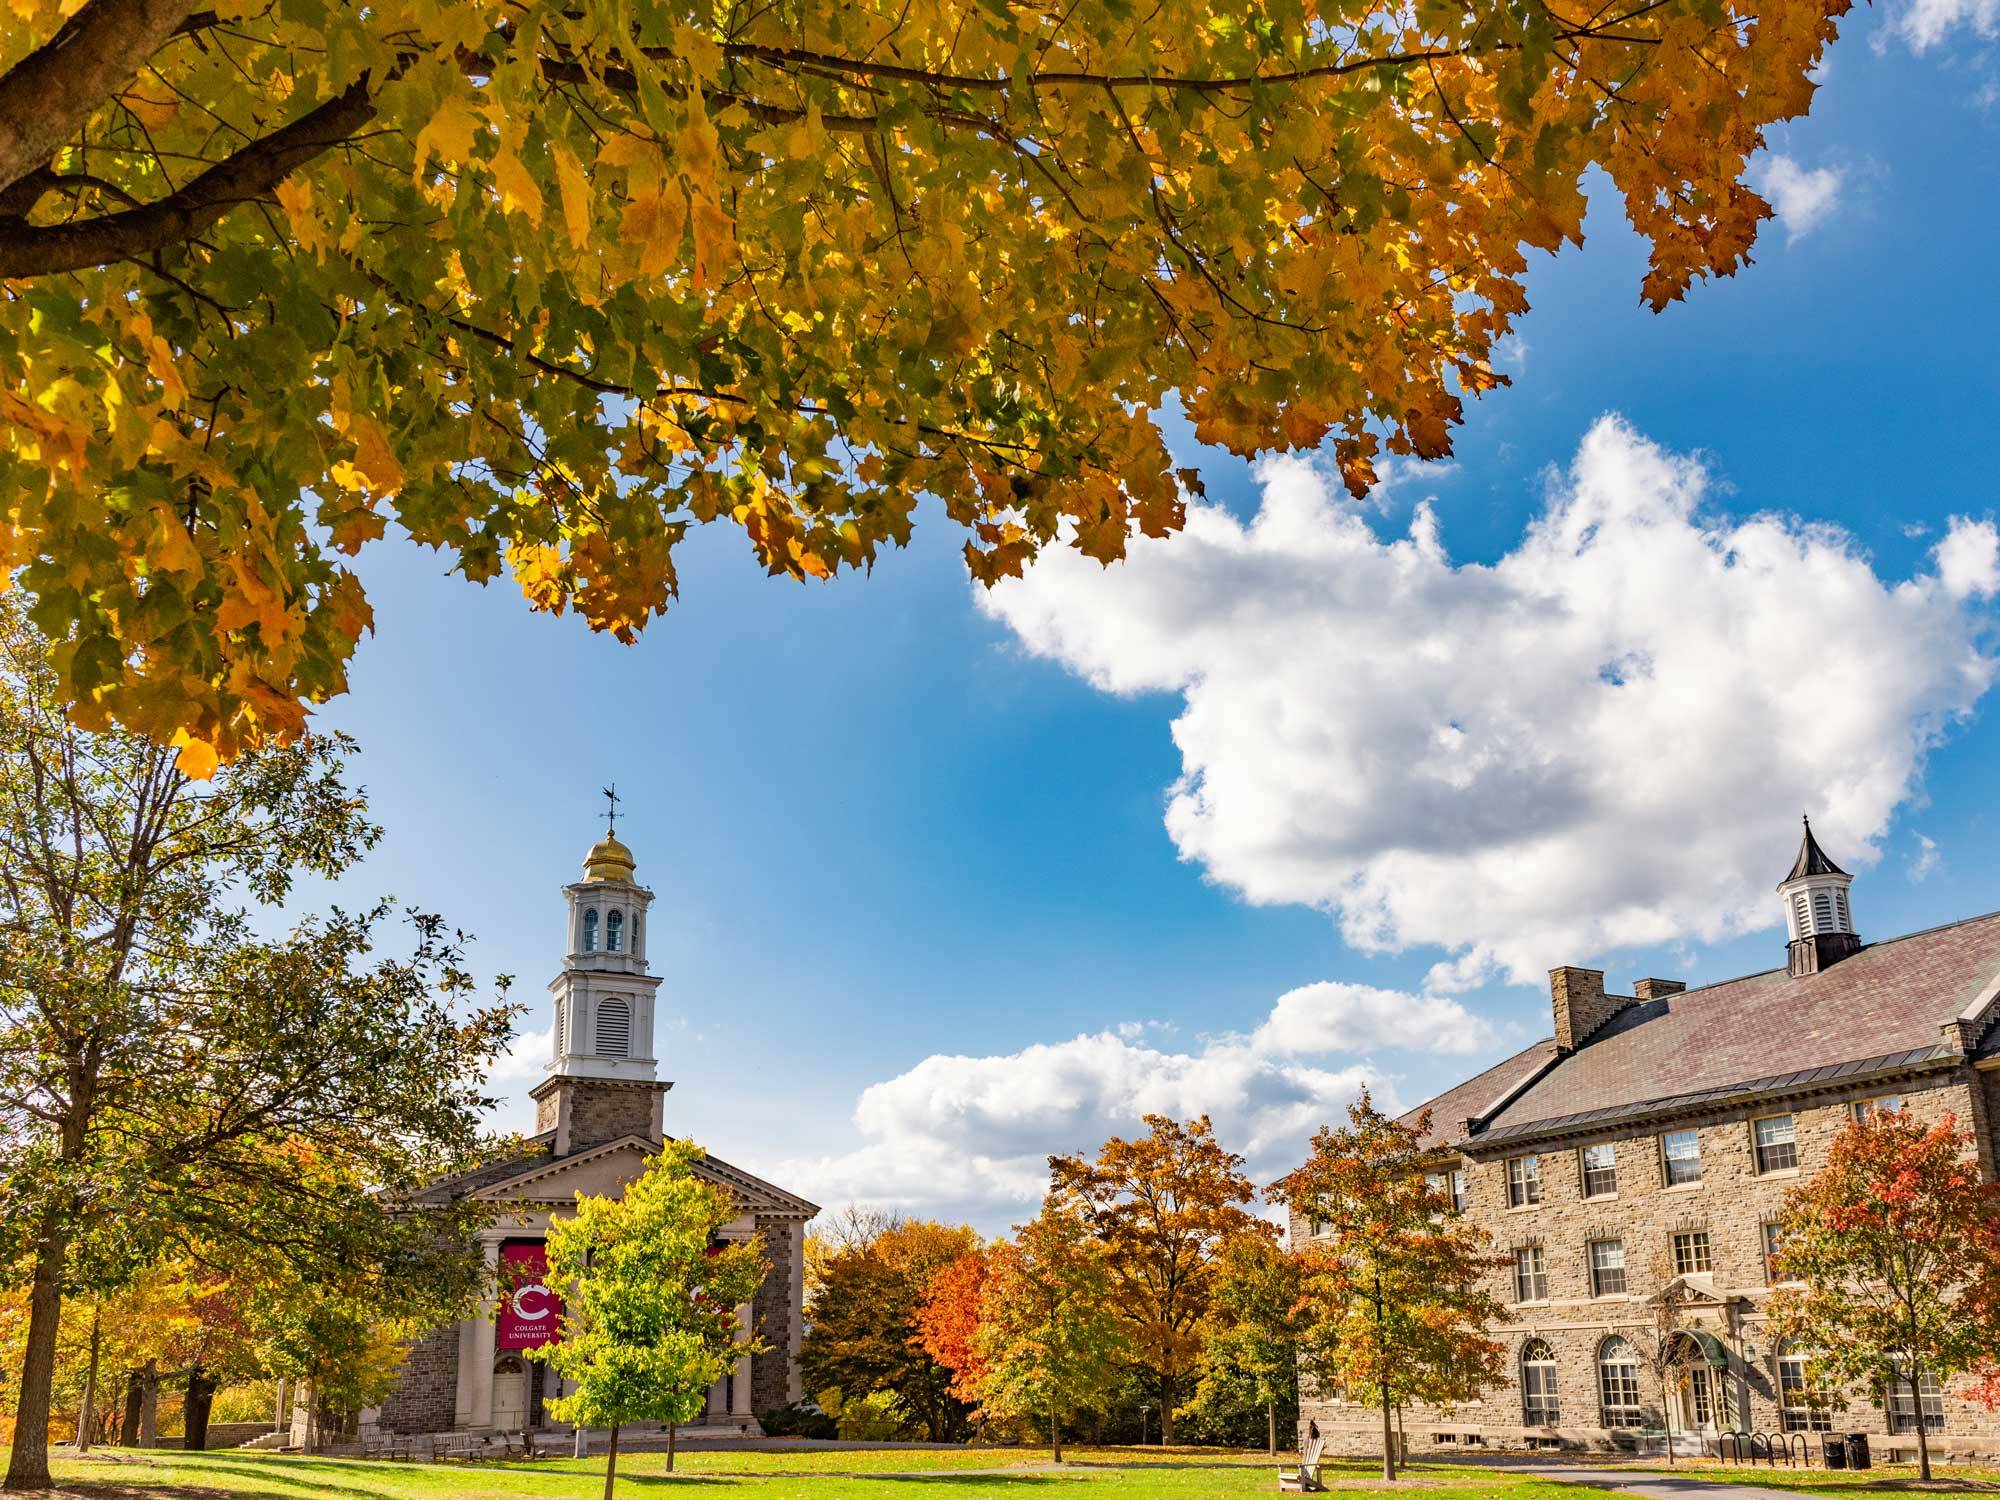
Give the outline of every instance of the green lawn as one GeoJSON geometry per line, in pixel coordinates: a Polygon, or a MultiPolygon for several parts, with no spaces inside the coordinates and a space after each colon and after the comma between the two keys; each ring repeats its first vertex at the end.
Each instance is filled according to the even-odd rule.
{"type": "MultiPolygon", "coordinates": [[[[963,1500],[1044,1493],[1052,1500],[1244,1500],[1276,1493],[1270,1462],[1237,1454],[1081,1449],[1078,1463],[1056,1471],[1033,1450],[987,1450],[681,1454],[675,1476],[665,1475],[663,1453],[622,1455],[617,1495],[635,1500],[672,1491],[737,1500],[963,1500]]],[[[90,1460],[58,1459],[54,1468],[63,1493],[92,1500],[218,1500],[227,1495],[279,1500],[595,1500],[602,1492],[603,1460],[421,1464],[229,1452],[191,1455],[151,1452],[111,1454],[90,1460]]],[[[1412,1471],[1406,1487],[1429,1500],[1582,1500],[1602,1492],[1469,1466],[1423,1465],[1412,1471]]],[[[1344,1490],[1380,1484],[1366,1463],[1328,1465],[1328,1477],[1344,1490]]]]}
{"type": "Polygon", "coordinates": [[[1989,1465],[1933,1464],[1934,1479],[1929,1487],[1922,1487],[1915,1464],[1879,1464],[1864,1472],[1722,1464],[1711,1461],[1683,1462],[1676,1473],[1721,1483],[1733,1483],[1782,1490],[1841,1495],[1941,1493],[1974,1494],[2000,1494],[2000,1469],[1989,1465]]]}
{"type": "MultiPolygon", "coordinates": [[[[1263,1456],[1224,1451],[1078,1448],[1061,1470],[1049,1465],[1045,1450],[990,1449],[682,1452],[674,1476],[665,1475],[662,1452],[623,1454],[617,1494],[626,1500],[661,1499],[671,1490],[721,1500],[975,1500],[1042,1495],[1048,1500],[1243,1500],[1275,1494],[1273,1467],[1263,1456]]],[[[84,1500],[312,1500],[596,1500],[602,1491],[603,1459],[423,1464],[230,1452],[205,1454],[118,1451],[85,1460],[58,1459],[55,1468],[62,1494],[84,1500]]],[[[1609,1493],[1504,1469],[1468,1464],[1418,1464],[1397,1487],[1425,1500],[1601,1500],[1609,1493]]],[[[1674,1472],[1684,1478],[1843,1495],[1919,1493],[1912,1467],[1892,1465],[1862,1474],[1683,1462],[1674,1472]]],[[[2000,1494],[2000,1468],[1945,1468],[1929,1493],[2000,1494]]],[[[1359,1460],[1327,1464],[1326,1476],[1335,1492],[1383,1489],[1373,1464],[1359,1460]]],[[[1634,1480],[1668,1475],[1665,1468],[1625,1468],[1634,1480]]]]}

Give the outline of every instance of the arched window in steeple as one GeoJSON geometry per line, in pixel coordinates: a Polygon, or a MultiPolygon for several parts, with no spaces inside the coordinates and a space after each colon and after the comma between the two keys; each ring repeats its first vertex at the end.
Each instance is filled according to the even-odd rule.
{"type": "Polygon", "coordinates": [[[606,921],[606,950],[615,954],[622,950],[623,913],[613,909],[608,915],[606,921]]]}
{"type": "Polygon", "coordinates": [[[598,911],[594,908],[587,908],[583,915],[582,938],[582,952],[594,952],[597,945],[598,923],[598,911]]]}

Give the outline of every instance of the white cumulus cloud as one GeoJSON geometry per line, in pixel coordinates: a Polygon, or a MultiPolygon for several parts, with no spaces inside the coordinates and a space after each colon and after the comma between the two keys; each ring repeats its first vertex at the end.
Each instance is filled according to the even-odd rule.
{"type": "Polygon", "coordinates": [[[1758,188],[1769,199],[1778,218],[1786,229],[1788,241],[1795,241],[1822,223],[1837,207],[1843,182],[1843,173],[1835,167],[1805,168],[1788,155],[1776,154],[1768,159],[1758,179],[1758,188]]]}
{"type": "Polygon", "coordinates": [[[1706,512],[1706,472],[1609,416],[1595,424],[1518,544],[1490,566],[1452,561],[1434,507],[1419,506],[1407,535],[1386,539],[1307,461],[1266,460],[1261,509],[1245,524],[1217,505],[1194,504],[1183,536],[1140,543],[1110,571],[1063,549],[980,600],[1032,652],[1060,662],[1107,692],[1179,695],[1172,731],[1184,771],[1167,796],[1166,825],[1182,855],[1256,904],[1306,903],[1331,913],[1350,945],[1374,952],[1429,944],[1445,951],[1429,988],[1465,989],[1498,966],[1518,982],[1624,947],[1727,936],[1776,921],[1770,887],[1791,855],[1802,809],[1841,861],[1865,865],[1939,735],[1985,693],[1995,666],[1979,643],[1991,617],[1973,604],[1995,579],[1992,524],[1954,520],[1936,552],[1937,573],[1885,581],[1845,532],[1771,513],[1737,518],[1706,512]]]}
{"type": "Polygon", "coordinates": [[[1953,32],[1962,28],[1985,40],[2000,36],[2000,0],[1908,0],[1889,11],[1889,30],[1904,40],[1914,51],[1923,52],[1943,41],[1953,32]]]}
{"type": "Polygon", "coordinates": [[[1386,991],[1357,984],[1317,983],[1285,993],[1255,1030],[1207,1038],[1194,1050],[1176,1051],[1143,1040],[1154,1028],[1132,1024],[988,1056],[934,1055],[862,1094],[853,1117],[865,1143],[853,1151],[785,1163],[777,1176],[826,1204],[857,1201],[919,1213],[966,1216],[995,1229],[1032,1211],[1046,1187],[1049,1154],[1092,1151],[1111,1134],[1140,1132],[1143,1115],[1210,1116],[1223,1145],[1244,1155],[1252,1180],[1261,1186],[1297,1163],[1313,1130],[1340,1115],[1365,1085],[1386,1108],[1398,1105],[1392,1079],[1353,1054],[1379,1050],[1488,1051],[1504,1039],[1451,998],[1386,991]]]}

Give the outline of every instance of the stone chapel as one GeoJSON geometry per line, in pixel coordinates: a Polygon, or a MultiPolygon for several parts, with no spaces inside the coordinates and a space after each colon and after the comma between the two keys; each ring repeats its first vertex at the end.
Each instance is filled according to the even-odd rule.
{"type": "MultiPolygon", "coordinates": [[[[635,1178],[666,1136],[665,1099],[673,1084],[660,1078],[655,1043],[660,977],[649,970],[647,912],[654,894],[637,882],[633,854],[615,835],[615,823],[587,854],[581,879],[563,888],[567,906],[565,961],[550,987],[555,1018],[547,1075],[530,1091],[538,1110],[529,1150],[428,1188],[427,1194],[490,1201],[499,1212],[480,1240],[498,1291],[478,1316],[429,1333],[412,1345],[397,1384],[378,1408],[362,1413],[362,1427],[397,1433],[485,1433],[561,1428],[545,1416],[545,1400],[560,1393],[554,1373],[522,1353],[547,1341],[558,1327],[560,1289],[543,1286],[543,1236],[580,1193],[616,1195],[635,1178]]],[[[718,1234],[725,1242],[761,1236],[770,1270],[755,1299],[737,1310],[744,1327],[757,1330],[768,1352],[744,1358],[710,1392],[705,1423],[755,1433],[758,1415],[800,1400],[804,1229],[819,1207],[710,1154],[697,1173],[732,1193],[740,1216],[718,1234]]]]}

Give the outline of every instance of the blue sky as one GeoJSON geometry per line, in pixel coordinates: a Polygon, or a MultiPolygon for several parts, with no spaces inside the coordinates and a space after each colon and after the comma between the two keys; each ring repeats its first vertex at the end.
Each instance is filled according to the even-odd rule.
{"type": "MultiPolygon", "coordinates": [[[[350,884],[438,910],[476,935],[479,968],[516,973],[531,1033],[548,1026],[543,986],[559,966],[563,886],[602,825],[603,783],[626,796],[620,825],[652,890],[669,1128],[832,1203],[856,1198],[1001,1226],[1022,1214],[1042,1153],[1091,1147],[1143,1107],[1208,1108],[1260,1171],[1280,1170],[1310,1124],[1366,1078],[1407,1104],[1547,1031],[1546,988],[1514,981],[1561,962],[1704,982],[1781,961],[1777,905],[1744,906],[1785,871],[1807,806],[1852,869],[1863,937],[1882,937],[2000,907],[1987,671],[1999,311],[1989,271],[2000,234],[2000,62],[1992,0],[1927,0],[1857,12],[1834,52],[1812,116],[1775,136],[1764,170],[1791,219],[1768,225],[1754,267],[1654,317],[1637,303],[1644,254],[1599,189],[1585,248],[1539,264],[1510,366],[1516,385],[1475,406],[1450,467],[1401,473],[1359,511],[1323,499],[1303,467],[1259,471],[1181,438],[1218,507],[1209,541],[1114,576],[1050,568],[1006,602],[976,597],[937,514],[869,579],[803,588],[765,579],[727,527],[684,548],[681,605],[630,648],[529,611],[506,580],[481,591],[410,546],[378,545],[361,564],[378,615],[345,697],[322,716],[361,740],[360,774],[388,838],[350,884]],[[1644,680],[1630,735],[1606,734],[1600,688],[1570,692],[1549,662],[1625,639],[1624,606],[1636,644],[1603,670],[1644,680]],[[1325,578],[1266,556],[1240,524],[1277,505],[1328,546],[1325,578]],[[1527,527],[1551,512],[1576,518],[1605,553],[1575,563],[1523,543],[1527,527]],[[1446,770],[1378,763],[1432,720],[1446,770]],[[1573,701],[1601,739],[1549,761],[1573,701]],[[1821,694],[1867,700],[1832,729],[1809,718],[1821,694]],[[1203,791],[1170,832],[1169,791],[1186,771],[1203,791]],[[1263,618],[1246,624],[1213,594],[1258,589],[1263,618]],[[1411,691],[1366,667],[1410,652],[1411,691]],[[1737,566],[1768,543],[1775,559],[1753,584],[1737,566]],[[1266,734],[1296,763],[1275,772],[1256,748],[1266,734]]],[[[523,1104],[540,1049],[495,1082],[523,1104]]]]}

